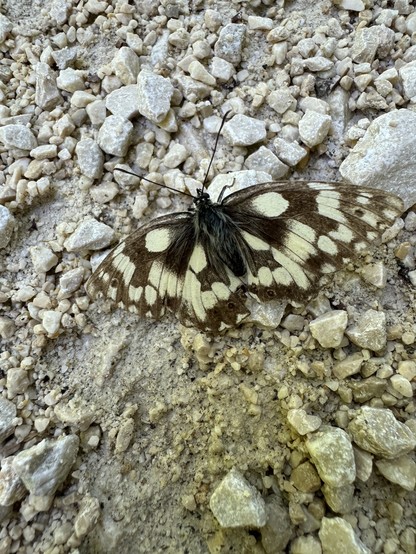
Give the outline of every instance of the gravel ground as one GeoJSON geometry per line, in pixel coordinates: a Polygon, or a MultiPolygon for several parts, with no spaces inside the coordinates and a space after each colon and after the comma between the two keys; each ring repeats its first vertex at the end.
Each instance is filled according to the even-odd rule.
{"type": "Polygon", "coordinates": [[[216,0],[54,1],[2,1],[0,23],[0,265],[0,454],[0,553],[256,553],[416,553],[415,379],[416,191],[416,10],[410,1],[349,0],[220,2],[216,0]],[[233,113],[220,141],[210,178],[217,175],[210,192],[230,182],[236,189],[266,180],[338,180],[375,187],[402,196],[406,210],[371,251],[321,283],[321,293],[305,305],[277,304],[258,306],[247,323],[215,339],[180,325],[172,313],[157,323],[89,298],[84,285],[107,249],[149,219],[189,207],[187,197],[114,171],[118,163],[179,191],[195,192],[206,171],[221,117],[228,108],[233,113]]]}

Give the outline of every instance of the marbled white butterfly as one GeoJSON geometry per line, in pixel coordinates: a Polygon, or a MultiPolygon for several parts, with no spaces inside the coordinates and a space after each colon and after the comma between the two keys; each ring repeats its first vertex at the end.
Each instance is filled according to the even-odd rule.
{"type": "Polygon", "coordinates": [[[262,302],[283,298],[299,301],[308,297],[316,290],[321,276],[340,269],[378,237],[403,210],[403,203],[397,196],[375,189],[344,184],[317,182],[286,182],[261,183],[233,193],[218,202],[212,201],[203,184],[193,201],[193,208],[187,212],[180,212],[157,218],[130,235],[111,251],[87,282],[87,292],[94,298],[99,292],[130,312],[158,319],[169,309],[174,312],[183,324],[208,332],[215,333],[240,324],[250,313],[245,304],[247,294],[262,302]]]}
{"type": "Polygon", "coordinates": [[[100,291],[119,306],[138,314],[160,319],[167,308],[175,312],[182,323],[211,333],[238,325],[249,313],[244,301],[246,292],[262,302],[278,298],[302,301],[315,290],[322,274],[334,272],[345,265],[390,225],[403,209],[402,201],[396,196],[374,189],[343,184],[312,182],[271,182],[252,186],[231,194],[219,203],[213,203],[207,193],[200,189],[194,201],[194,209],[157,218],[130,235],[110,252],[89,280],[86,290],[93,297],[100,291]]]}

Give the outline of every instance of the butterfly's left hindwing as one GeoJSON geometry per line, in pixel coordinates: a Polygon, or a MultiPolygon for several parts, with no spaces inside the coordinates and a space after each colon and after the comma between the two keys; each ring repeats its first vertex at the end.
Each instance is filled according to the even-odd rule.
{"type": "Polygon", "coordinates": [[[238,325],[249,313],[245,305],[245,292],[263,301],[281,298],[291,300],[304,300],[316,290],[321,276],[338,270],[359,254],[387,228],[402,211],[403,203],[397,196],[374,189],[343,184],[312,182],[273,182],[253,186],[229,195],[221,204],[213,204],[202,196],[195,199],[195,212],[178,213],[159,218],[135,232],[114,248],[94,273],[87,284],[88,293],[94,298],[100,291],[117,305],[137,314],[160,318],[167,308],[175,313],[181,322],[204,331],[215,332],[238,325]]]}

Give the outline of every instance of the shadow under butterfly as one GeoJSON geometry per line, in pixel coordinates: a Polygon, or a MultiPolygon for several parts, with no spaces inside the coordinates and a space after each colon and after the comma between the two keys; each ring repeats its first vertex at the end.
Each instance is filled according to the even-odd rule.
{"type": "MultiPolygon", "coordinates": [[[[193,206],[188,212],[180,212],[157,218],[132,233],[112,250],[93,273],[86,285],[88,294],[94,299],[100,292],[118,306],[136,314],[158,319],[168,310],[174,312],[182,324],[213,334],[238,326],[251,313],[246,304],[248,295],[260,302],[275,300],[304,301],[317,290],[322,275],[335,272],[364,251],[403,212],[403,202],[399,197],[381,190],[339,183],[295,181],[269,182],[248,187],[223,197],[224,189],[215,203],[206,190],[206,183],[221,131],[227,117],[227,112],[222,120],[206,175],[201,187],[193,198],[193,206]]],[[[121,168],[115,168],[119,171],[148,180],[121,168]]]]}

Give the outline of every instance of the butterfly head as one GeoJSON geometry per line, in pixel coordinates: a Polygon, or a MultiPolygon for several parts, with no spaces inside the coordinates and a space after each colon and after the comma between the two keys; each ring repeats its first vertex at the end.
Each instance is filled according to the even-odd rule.
{"type": "Polygon", "coordinates": [[[197,190],[197,195],[194,199],[194,203],[196,208],[200,207],[202,205],[208,205],[212,204],[210,197],[210,195],[201,188],[197,190]]]}

